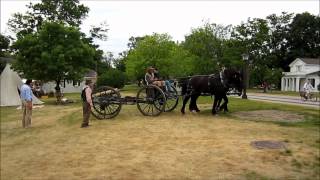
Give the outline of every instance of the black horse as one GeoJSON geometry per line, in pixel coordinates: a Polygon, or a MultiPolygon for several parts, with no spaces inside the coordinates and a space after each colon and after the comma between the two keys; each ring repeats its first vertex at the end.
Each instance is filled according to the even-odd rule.
{"type": "Polygon", "coordinates": [[[182,88],[182,95],[184,96],[183,101],[183,105],[180,112],[185,113],[185,105],[191,97],[191,101],[189,105],[189,110],[199,112],[199,110],[196,104],[196,101],[199,96],[204,94],[209,95],[214,95],[214,101],[212,110],[212,114],[216,114],[218,105],[221,100],[224,99],[224,103],[221,105],[220,109],[228,110],[227,107],[228,100],[227,95],[228,89],[232,88],[236,89],[238,92],[242,92],[242,88],[243,84],[242,80],[242,76],[240,72],[233,69],[226,69],[217,74],[193,76],[188,78],[184,78],[180,79],[179,84],[182,88]]]}

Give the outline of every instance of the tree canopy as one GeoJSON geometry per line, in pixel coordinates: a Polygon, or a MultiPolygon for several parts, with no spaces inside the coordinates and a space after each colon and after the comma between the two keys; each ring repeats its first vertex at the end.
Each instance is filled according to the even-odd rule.
{"type": "Polygon", "coordinates": [[[20,38],[13,44],[13,48],[20,51],[17,51],[16,61],[13,66],[18,72],[22,72],[27,78],[32,78],[45,81],[55,80],[57,82],[64,79],[76,80],[81,79],[83,75],[90,65],[93,64],[94,49],[87,44],[81,39],[82,35],[78,28],[67,26],[61,23],[51,22],[44,22],[41,29],[33,34],[29,34],[22,38],[20,38]]]}
{"type": "Polygon", "coordinates": [[[181,47],[174,42],[168,34],[161,34],[153,33],[155,34],[145,36],[138,41],[135,42],[134,48],[129,51],[126,60],[126,71],[129,79],[135,80],[140,79],[144,77],[145,71],[148,66],[152,66],[157,67],[163,77],[176,76],[181,76],[189,74],[192,72],[192,55],[186,51],[181,47]]]}

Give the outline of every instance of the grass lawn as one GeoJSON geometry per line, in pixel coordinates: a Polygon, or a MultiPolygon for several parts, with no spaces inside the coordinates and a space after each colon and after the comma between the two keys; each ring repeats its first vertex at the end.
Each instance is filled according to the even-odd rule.
{"type": "MultiPolygon", "coordinates": [[[[261,89],[248,89],[247,92],[250,93],[260,93],[267,94],[276,95],[280,95],[291,96],[300,97],[299,92],[289,91],[284,91],[276,90],[268,91],[267,93],[263,93],[263,90],[261,89]]],[[[319,97],[320,95],[319,93],[314,93],[315,96],[319,97]]]]}
{"type": "MultiPolygon", "coordinates": [[[[230,113],[221,113],[216,116],[211,116],[211,105],[212,101],[210,97],[201,97],[199,101],[200,113],[196,114],[187,111],[186,115],[181,115],[180,110],[181,104],[172,112],[164,113],[156,117],[144,117],[134,105],[123,106],[119,115],[111,120],[98,120],[92,117],[90,127],[85,129],[79,128],[82,120],[82,110],[80,98],[80,94],[67,94],[66,97],[76,100],[76,103],[65,105],[55,105],[54,98],[45,99],[45,106],[33,110],[32,128],[26,129],[21,128],[21,111],[13,107],[1,107],[1,180],[30,179],[51,179],[55,180],[68,179],[135,179],[139,180],[160,179],[194,179],[198,180],[221,179],[319,179],[320,167],[320,129],[319,110],[298,106],[278,104],[231,98],[229,104],[230,113]],[[243,118],[235,115],[240,112],[253,112],[262,110],[268,112],[281,112],[302,117],[302,121],[294,122],[287,121],[283,122],[271,122],[277,114],[263,114],[266,118],[266,122],[244,116],[243,118]],[[281,141],[286,144],[286,149],[280,149],[270,150],[253,148],[250,143],[256,140],[270,140],[281,141]]],[[[122,96],[136,94],[137,86],[126,86],[121,92],[122,96]]]]}

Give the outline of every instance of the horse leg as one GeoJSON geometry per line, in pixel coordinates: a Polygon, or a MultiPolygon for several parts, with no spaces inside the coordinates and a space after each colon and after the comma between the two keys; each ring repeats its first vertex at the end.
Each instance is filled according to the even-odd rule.
{"type": "Polygon", "coordinates": [[[217,102],[219,98],[218,99],[215,95],[213,106],[212,109],[212,113],[214,116],[217,112],[216,113],[217,102]]]}
{"type": "Polygon", "coordinates": [[[200,94],[197,94],[196,98],[195,99],[195,105],[194,103],[196,112],[200,112],[199,107],[198,109],[197,102],[196,104],[198,97],[199,99],[200,94]]]}
{"type": "Polygon", "coordinates": [[[223,97],[224,103],[221,105],[220,110],[222,110],[223,108],[224,112],[228,112],[228,106],[227,108],[228,100],[228,99],[226,95],[224,96],[223,97]]]}
{"type": "Polygon", "coordinates": [[[183,104],[181,109],[181,113],[184,114],[185,114],[185,106],[189,99],[190,99],[190,95],[185,95],[183,99],[183,104]]]}
{"type": "Polygon", "coordinates": [[[220,111],[222,108],[221,104],[222,100],[222,98],[218,98],[217,101],[216,111],[220,111]]]}
{"type": "Polygon", "coordinates": [[[197,102],[196,104],[198,97],[201,95],[197,93],[195,95],[194,93],[191,97],[191,101],[189,106],[189,110],[192,112],[194,109],[197,113],[198,112],[200,111],[197,106],[197,102]]]}

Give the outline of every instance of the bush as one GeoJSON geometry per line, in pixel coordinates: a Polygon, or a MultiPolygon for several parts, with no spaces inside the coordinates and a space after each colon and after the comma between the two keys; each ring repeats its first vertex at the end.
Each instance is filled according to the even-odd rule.
{"type": "Polygon", "coordinates": [[[116,69],[109,69],[109,70],[99,76],[97,82],[97,86],[110,86],[116,88],[123,88],[125,84],[126,77],[125,73],[120,71],[116,69]]]}

